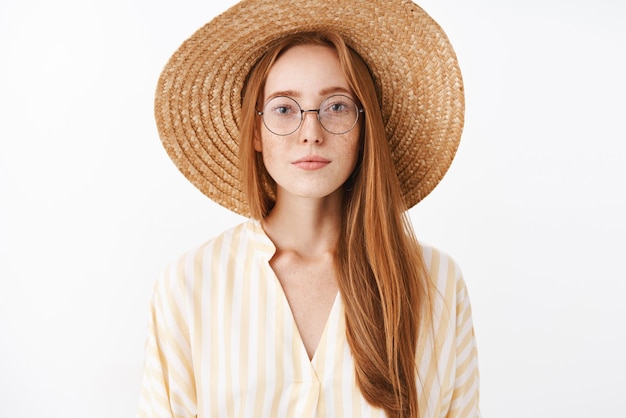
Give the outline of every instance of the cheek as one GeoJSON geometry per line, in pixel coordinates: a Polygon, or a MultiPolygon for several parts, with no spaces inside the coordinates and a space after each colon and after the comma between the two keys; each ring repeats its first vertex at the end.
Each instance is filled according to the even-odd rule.
{"type": "Polygon", "coordinates": [[[349,150],[347,151],[352,157],[353,162],[356,164],[358,160],[360,151],[362,144],[359,135],[358,135],[354,138],[352,138],[352,140],[349,145],[349,150]]]}
{"type": "Polygon", "coordinates": [[[261,154],[262,160],[265,166],[268,171],[273,171],[272,169],[274,161],[277,159],[277,154],[279,151],[274,145],[271,138],[265,138],[263,133],[256,136],[254,142],[254,146],[256,151],[261,154]]]}

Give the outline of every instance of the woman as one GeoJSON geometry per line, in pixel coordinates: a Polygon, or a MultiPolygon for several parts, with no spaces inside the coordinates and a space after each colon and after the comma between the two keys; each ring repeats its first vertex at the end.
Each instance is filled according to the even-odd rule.
{"type": "Polygon", "coordinates": [[[157,284],[153,299],[140,416],[194,417],[223,416],[305,416],[478,417],[478,374],[470,308],[460,271],[447,255],[417,243],[405,211],[429,193],[448,168],[459,141],[463,120],[462,84],[453,51],[442,30],[411,1],[355,1],[345,6],[310,0],[296,2],[243,1],[199,30],[173,56],[163,72],[157,89],[156,118],[163,143],[180,170],[205,194],[231,210],[252,218],[181,257],[157,284]]]}

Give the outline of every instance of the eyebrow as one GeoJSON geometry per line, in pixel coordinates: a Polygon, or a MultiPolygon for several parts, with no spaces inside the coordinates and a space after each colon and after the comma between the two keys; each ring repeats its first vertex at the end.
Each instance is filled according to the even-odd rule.
{"type": "MultiPolygon", "coordinates": [[[[317,93],[321,96],[325,96],[333,94],[345,94],[353,98],[353,93],[349,90],[342,87],[336,87],[330,87],[322,89],[317,93]]],[[[302,92],[295,90],[283,90],[274,92],[268,96],[266,100],[269,100],[276,97],[283,96],[298,98],[302,96],[302,92]]]]}

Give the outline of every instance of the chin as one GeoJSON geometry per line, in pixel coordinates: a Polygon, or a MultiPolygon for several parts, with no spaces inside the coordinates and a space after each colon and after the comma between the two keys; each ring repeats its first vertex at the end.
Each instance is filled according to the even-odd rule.
{"type": "Polygon", "coordinates": [[[291,190],[287,189],[283,190],[285,191],[284,196],[286,197],[290,195],[298,198],[309,199],[324,199],[329,198],[335,196],[343,196],[343,189],[342,185],[335,188],[330,188],[326,187],[322,188],[295,188],[291,190]]]}

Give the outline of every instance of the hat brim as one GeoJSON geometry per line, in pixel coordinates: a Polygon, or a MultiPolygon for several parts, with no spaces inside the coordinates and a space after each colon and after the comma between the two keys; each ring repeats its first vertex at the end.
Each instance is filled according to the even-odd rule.
{"type": "Polygon", "coordinates": [[[359,54],[370,68],[379,90],[385,129],[407,207],[412,207],[432,191],[447,171],[457,150],[464,124],[464,94],[461,74],[455,53],[444,31],[424,10],[411,1],[357,0],[346,2],[327,2],[319,0],[278,1],[272,0],[250,0],[240,2],[202,27],[180,46],[165,66],[158,83],[155,102],[155,116],[160,137],[167,152],[177,167],[200,191],[219,204],[246,217],[249,213],[241,183],[238,154],[242,88],[249,71],[271,44],[288,35],[298,32],[332,30],[341,34],[349,46],[359,54]]]}

